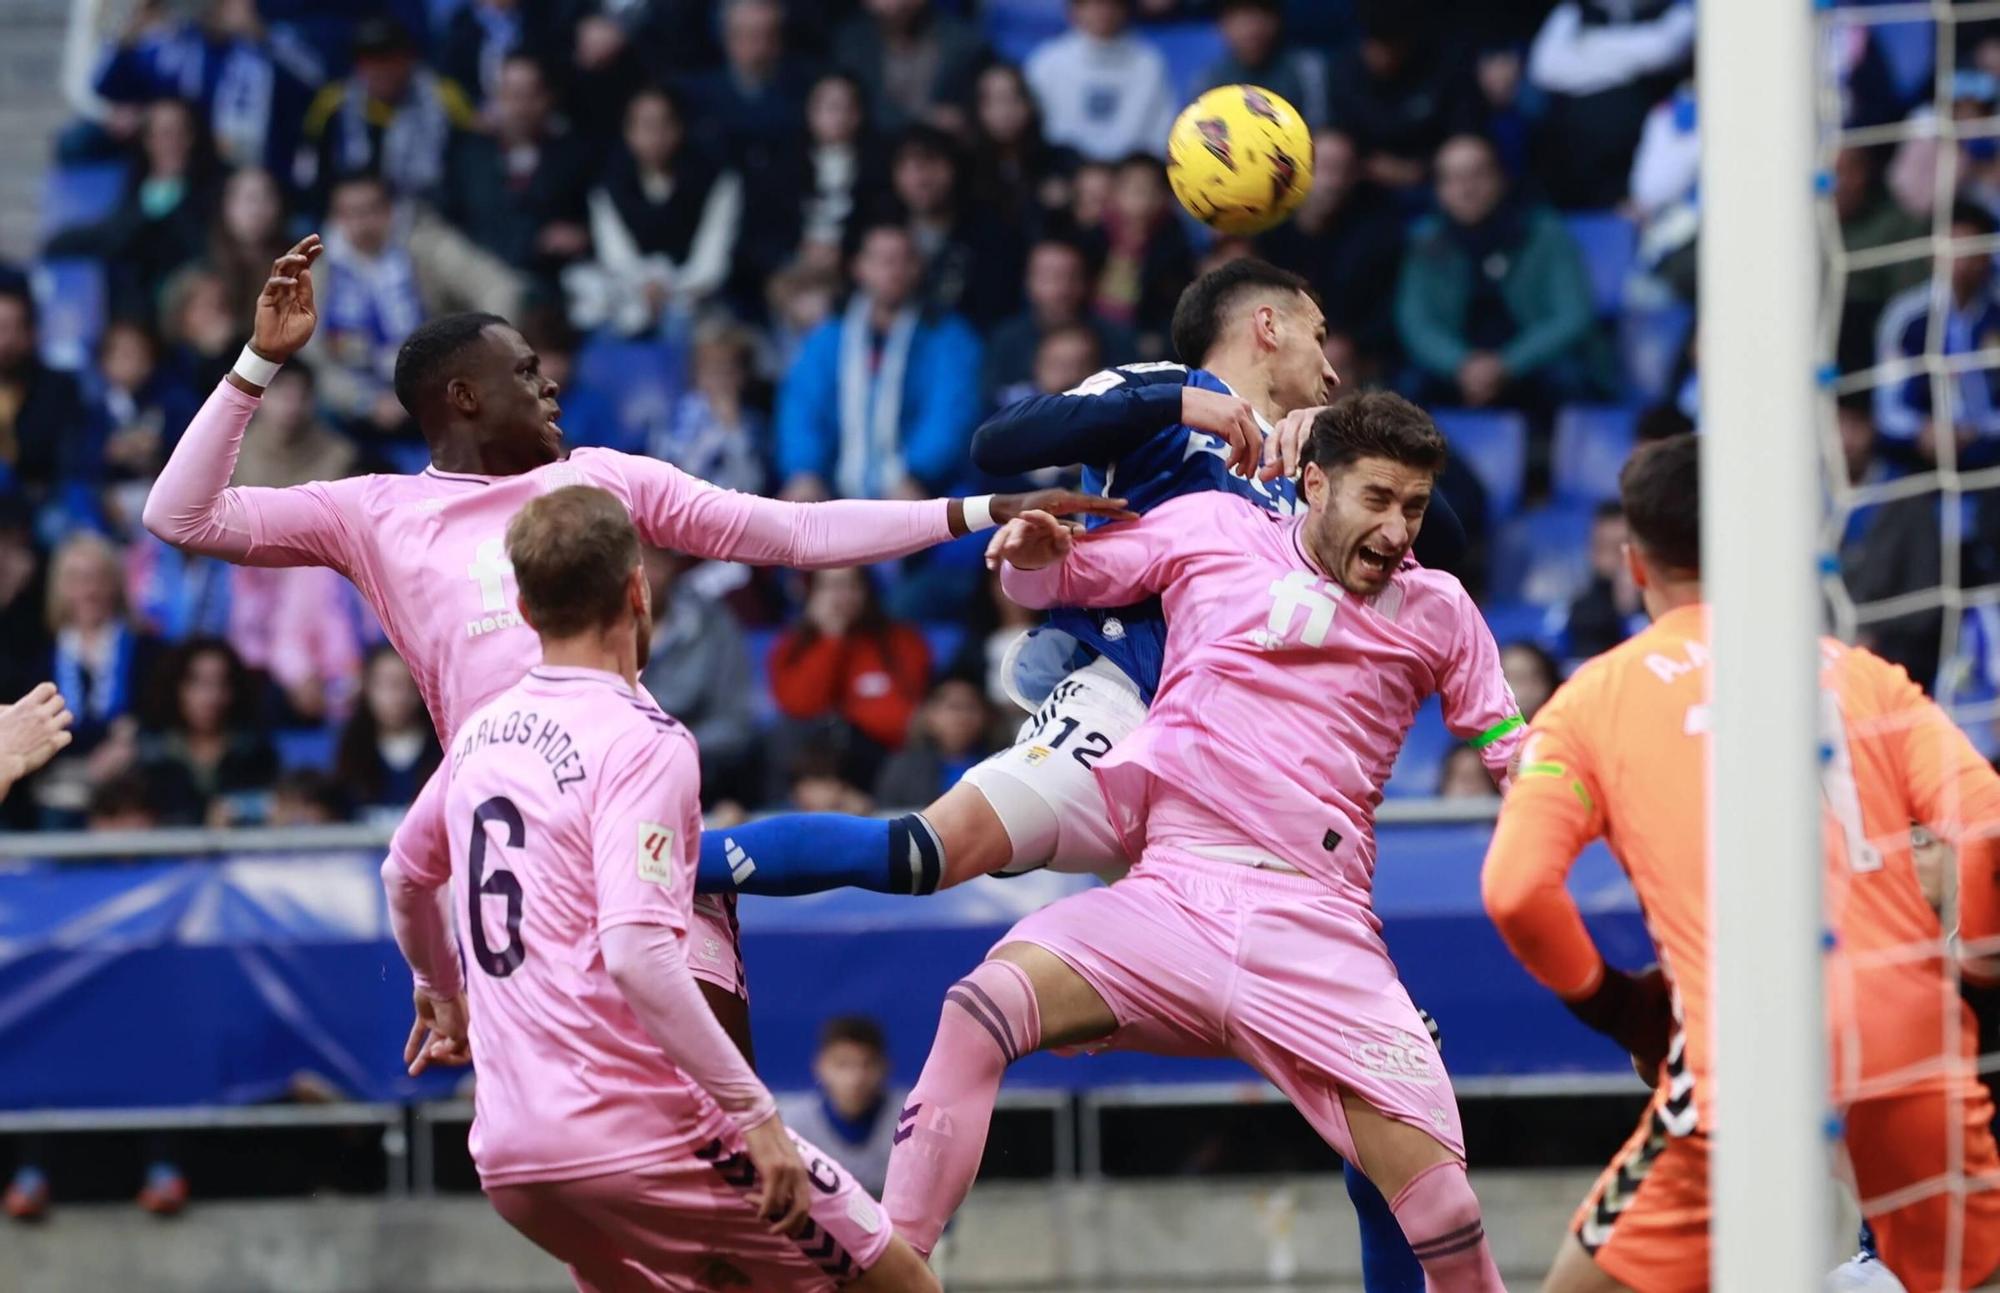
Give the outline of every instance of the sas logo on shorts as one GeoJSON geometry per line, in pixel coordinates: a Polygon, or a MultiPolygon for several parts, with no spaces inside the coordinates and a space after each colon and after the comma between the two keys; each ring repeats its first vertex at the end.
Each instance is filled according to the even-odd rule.
{"type": "Polygon", "coordinates": [[[637,871],[640,879],[664,888],[671,888],[674,854],[675,830],[657,823],[641,822],[637,824],[637,871]]]}
{"type": "Polygon", "coordinates": [[[1435,1084],[1436,1076],[1431,1062],[1436,1050],[1428,1043],[1407,1035],[1387,1033],[1362,1034],[1343,1029],[1343,1037],[1350,1055],[1364,1071],[1391,1082],[1428,1086],[1435,1084]]]}

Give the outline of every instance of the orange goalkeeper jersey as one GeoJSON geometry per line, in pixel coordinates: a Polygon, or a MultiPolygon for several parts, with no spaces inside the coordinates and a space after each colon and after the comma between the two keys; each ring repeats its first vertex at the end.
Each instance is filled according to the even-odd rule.
{"type": "MultiPolygon", "coordinates": [[[[1678,1134],[1708,1127],[1705,1093],[1710,1072],[1710,920],[1707,879],[1707,704],[1710,690],[1706,608],[1685,606],[1578,670],[1535,717],[1517,778],[1503,806],[1482,876],[1486,903],[1505,940],[1534,977],[1566,1000],[1584,997],[1598,985],[1602,961],[1564,884],[1574,860],[1591,838],[1603,836],[1634,885],[1662,965],[1673,983],[1682,1035],[1669,1062],[1669,1124],[1678,1134]]],[[[1828,963],[1827,997],[1836,1099],[1971,1080],[1974,1026],[1945,971],[1946,938],[1914,872],[1910,831],[1919,822],[1960,846],[1961,927],[1967,940],[2000,934],[1993,834],[2000,831],[2000,779],[1945,714],[1899,668],[1866,651],[1829,640],[1822,645],[1823,801],[1828,923],[1837,936],[1828,963]]]]}

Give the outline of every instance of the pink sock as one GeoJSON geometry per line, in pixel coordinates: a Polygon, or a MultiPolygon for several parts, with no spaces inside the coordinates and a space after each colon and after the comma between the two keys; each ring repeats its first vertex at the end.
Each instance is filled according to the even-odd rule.
{"type": "Polygon", "coordinates": [[[1009,1063],[1039,1047],[1040,1029],[1038,1006],[1027,973],[1009,961],[987,960],[948,990],[934,1042],[924,1069],[898,1120],[883,1201],[896,1233],[928,1258],[945,1226],[965,1198],[978,1171],[1000,1082],[1009,1063]]]}
{"type": "Polygon", "coordinates": [[[1487,1242],[1478,1204],[1461,1163],[1448,1161],[1433,1165],[1414,1176],[1389,1204],[1425,1273],[1427,1288],[1435,1293],[1506,1293],[1487,1242]]]}

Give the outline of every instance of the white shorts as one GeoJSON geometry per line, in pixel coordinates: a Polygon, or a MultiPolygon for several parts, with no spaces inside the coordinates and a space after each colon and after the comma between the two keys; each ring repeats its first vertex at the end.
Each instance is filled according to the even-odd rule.
{"type": "Polygon", "coordinates": [[[1015,857],[1000,873],[1008,876],[1046,867],[1060,872],[1085,873],[1124,869],[1130,862],[1111,825],[1091,767],[1144,720],[1147,710],[1134,683],[1116,665],[1101,657],[1067,675],[1022,728],[1014,745],[975,765],[962,779],[980,789],[1007,829],[1015,857]]]}

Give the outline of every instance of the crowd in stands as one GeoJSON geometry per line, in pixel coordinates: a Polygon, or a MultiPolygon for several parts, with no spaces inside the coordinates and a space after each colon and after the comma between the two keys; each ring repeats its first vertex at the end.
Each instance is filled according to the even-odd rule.
{"type": "MultiPolygon", "coordinates": [[[[1693,253],[1700,238],[1689,0],[510,0],[208,0],[193,9],[146,1],[110,40],[54,153],[42,261],[0,281],[0,691],[53,677],[79,717],[75,747],[8,809],[18,826],[317,821],[396,811],[440,756],[413,685],[350,588],[330,572],[239,569],[177,553],[136,525],[147,484],[241,345],[270,259],[304,230],[323,232],[317,337],[265,395],[235,479],[268,486],[423,465],[427,453],[389,383],[398,344],[414,325],[445,310],[490,310],[517,320],[559,382],[568,441],[649,453],[725,486],[804,500],[991,490],[967,452],[981,418],[1025,393],[1066,391],[1103,364],[1172,360],[1166,328],[1178,290],[1204,266],[1255,253],[1305,273],[1325,302],[1329,355],[1348,384],[1390,384],[1435,409],[1456,453],[1445,488],[1479,549],[1470,571],[1526,708],[1573,662],[1620,640],[1640,613],[1619,559],[1614,469],[1636,436],[1683,428],[1694,418],[1693,253]],[[1168,122],[1195,91],[1240,80],[1267,85],[1297,104],[1315,131],[1314,186],[1294,220],[1254,240],[1214,238],[1178,211],[1161,157],[1168,122]]],[[[710,807],[852,808],[928,801],[1018,722],[996,675],[1007,640],[1033,621],[984,577],[976,540],[879,570],[795,576],[653,558],[658,622],[643,683],[697,734],[710,807]]],[[[1850,480],[2000,455],[2000,392],[1978,371],[1941,385],[1922,373],[1842,402],[1840,430],[1850,480]]],[[[1991,346],[2000,313],[1988,249],[1950,262],[1948,309],[1932,310],[1926,259],[1869,266],[1846,281],[1841,366],[1991,346]]],[[[1850,252],[1925,236],[1937,220],[1939,144],[1924,140],[1841,152],[1827,188],[1850,252]]],[[[1857,513],[1839,553],[1853,582],[1882,597],[1935,578],[1940,559],[1931,497],[1857,513]]],[[[1830,51],[1851,126],[1930,113],[1932,70],[1902,42],[1857,27],[1830,51]]],[[[2000,203],[2000,146],[1959,140],[1954,236],[1992,235],[2000,203]]],[[[2000,103],[2000,31],[1961,31],[1953,116],[1983,117],[2000,103]]],[[[1487,786],[1430,725],[1394,784],[1402,794],[1487,786]]],[[[1878,643],[1929,679],[1947,650],[1935,615],[1877,627],[1878,643]]]]}

